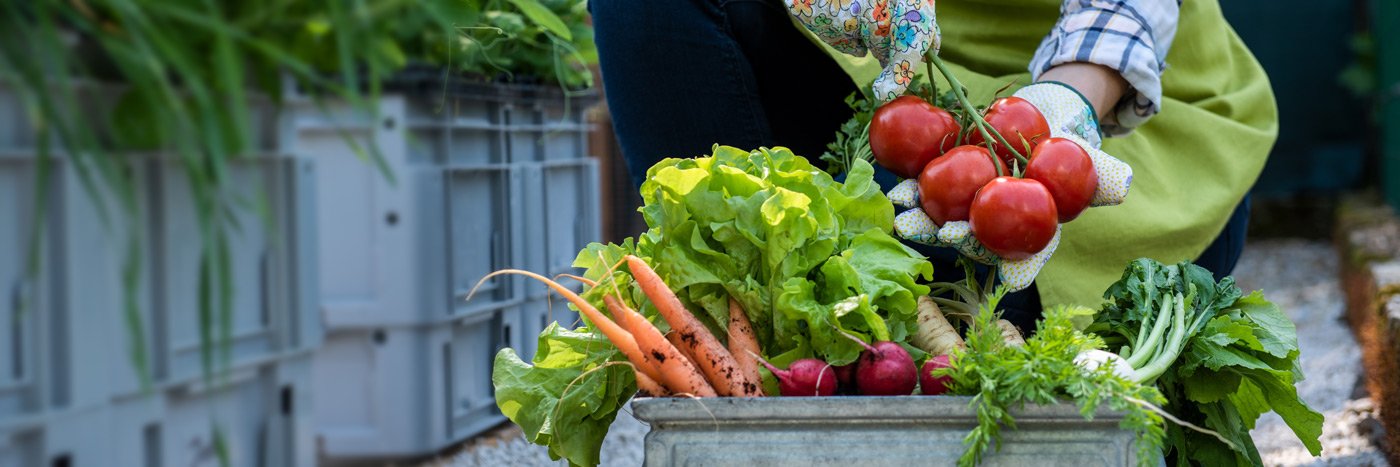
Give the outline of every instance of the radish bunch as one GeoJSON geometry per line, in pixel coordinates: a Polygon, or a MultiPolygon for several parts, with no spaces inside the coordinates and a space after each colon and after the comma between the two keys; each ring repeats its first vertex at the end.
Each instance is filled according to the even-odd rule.
{"type": "Polygon", "coordinates": [[[780,395],[788,397],[799,396],[831,396],[839,394],[881,396],[911,395],[918,386],[924,395],[938,395],[946,392],[950,378],[946,376],[936,376],[932,373],[938,369],[950,367],[949,355],[941,355],[929,358],[920,370],[911,356],[899,343],[884,341],[869,344],[849,335],[865,349],[855,363],[841,366],[834,366],[816,358],[808,358],[795,361],[785,369],[781,369],[766,360],[758,359],[778,380],[780,395]]]}

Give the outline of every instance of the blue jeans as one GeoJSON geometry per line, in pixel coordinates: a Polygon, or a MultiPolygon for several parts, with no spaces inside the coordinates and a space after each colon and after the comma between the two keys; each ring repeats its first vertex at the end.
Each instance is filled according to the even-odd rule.
{"type": "MultiPolygon", "coordinates": [[[[606,98],[624,158],[634,183],[640,186],[648,168],[663,158],[708,155],[715,143],[750,149],[762,146],[785,146],[815,162],[841,124],[853,115],[843,99],[858,90],[852,80],[823,50],[810,42],[792,23],[784,6],[778,0],[701,0],[637,1],[610,0],[590,2],[606,98]]],[[[1242,248],[1248,212],[1247,198],[1236,210],[1227,228],[1196,262],[1222,277],[1231,272],[1242,248]]],[[[1034,286],[1006,297],[1002,302],[1004,316],[1025,331],[1031,331],[1042,307],[1034,286]]],[[[950,249],[911,245],[932,259],[937,281],[958,281],[963,277],[963,269],[955,265],[957,254],[950,249]]],[[[876,178],[887,191],[898,180],[891,174],[880,170],[876,178]]],[[[977,275],[984,277],[987,269],[980,268],[977,275]]]]}

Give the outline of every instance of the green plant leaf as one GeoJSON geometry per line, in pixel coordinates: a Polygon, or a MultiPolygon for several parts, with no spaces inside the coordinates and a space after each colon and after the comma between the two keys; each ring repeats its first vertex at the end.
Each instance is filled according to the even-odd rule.
{"type": "Polygon", "coordinates": [[[564,40],[569,41],[573,41],[573,35],[565,23],[553,12],[536,0],[508,0],[514,5],[523,13],[538,25],[564,40]]]}

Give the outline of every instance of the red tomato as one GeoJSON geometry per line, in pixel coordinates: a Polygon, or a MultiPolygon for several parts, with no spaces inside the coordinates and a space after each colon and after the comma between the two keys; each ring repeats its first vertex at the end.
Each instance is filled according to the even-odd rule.
{"type": "Polygon", "coordinates": [[[978,190],[997,176],[997,165],[1001,165],[1002,174],[1009,174],[1005,166],[1000,163],[993,165],[994,160],[987,148],[965,145],[953,148],[945,154],[928,163],[920,174],[918,179],[922,208],[936,224],[941,225],[946,222],[968,220],[969,209],[978,190]]]}
{"type": "Polygon", "coordinates": [[[986,248],[1004,259],[1013,260],[1025,259],[1044,249],[1053,237],[1057,224],[1057,215],[1054,201],[1049,192],[1040,182],[1028,179],[1002,176],[995,179],[978,191],[970,209],[970,221],[972,233],[986,248]]]}
{"type": "Polygon", "coordinates": [[[1071,140],[1051,137],[1044,140],[1034,148],[1022,177],[1037,180],[1049,190],[1057,209],[1059,222],[1064,223],[1073,220],[1088,207],[1093,198],[1097,188],[1098,180],[1091,158],[1083,148],[1071,140]]]}
{"type": "MultiPolygon", "coordinates": [[[[1041,140],[1050,136],[1048,123],[1042,114],[1030,102],[1018,97],[1006,97],[995,101],[984,113],[984,120],[1023,156],[1028,156],[1031,151],[1041,140]]],[[[1000,144],[993,135],[992,145],[999,157],[1008,165],[1015,163],[1015,157],[1011,151],[1000,144]]],[[[974,145],[983,145],[984,139],[981,133],[974,128],[969,134],[967,143],[974,145]]]]}
{"type": "Polygon", "coordinates": [[[879,164],[902,178],[914,178],[931,160],[948,151],[955,145],[961,127],[950,113],[915,96],[905,95],[881,106],[873,114],[869,130],[869,139],[872,152],[879,164]]]}

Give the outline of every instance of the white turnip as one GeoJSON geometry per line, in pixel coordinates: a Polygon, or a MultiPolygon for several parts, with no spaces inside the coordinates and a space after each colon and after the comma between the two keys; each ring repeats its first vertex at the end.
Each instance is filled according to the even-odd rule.
{"type": "Polygon", "coordinates": [[[1110,363],[1114,374],[1127,379],[1133,379],[1135,372],[1134,368],[1124,359],[1118,355],[1107,351],[1095,349],[1090,349],[1082,352],[1075,357],[1074,363],[1079,366],[1084,368],[1089,371],[1094,371],[1099,367],[1106,363],[1110,363]]]}

